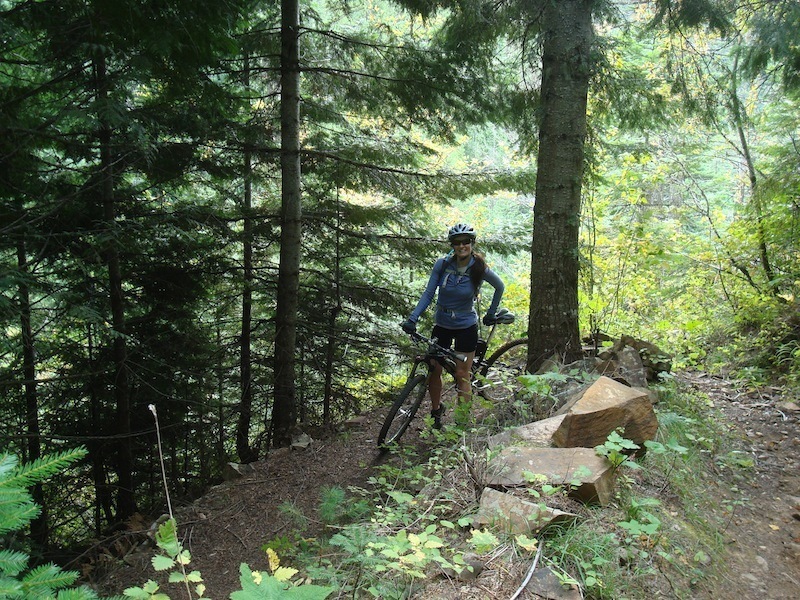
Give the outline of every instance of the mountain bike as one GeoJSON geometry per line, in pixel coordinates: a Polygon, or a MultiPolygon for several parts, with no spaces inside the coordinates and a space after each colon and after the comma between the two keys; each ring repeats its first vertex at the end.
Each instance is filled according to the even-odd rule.
{"type": "MultiPolygon", "coordinates": [[[[435,338],[428,338],[415,332],[410,334],[413,342],[426,345],[425,353],[415,356],[408,378],[389,411],[378,437],[378,445],[381,450],[386,450],[392,444],[398,441],[410,425],[427,394],[429,381],[434,369],[434,363],[438,362],[451,377],[455,378],[456,361],[463,361],[467,358],[450,349],[440,346],[435,338]]],[[[503,357],[513,350],[518,350],[524,341],[524,349],[527,350],[527,339],[512,340],[513,344],[507,342],[486,358],[488,345],[494,334],[497,325],[512,323],[515,319],[514,315],[505,309],[497,311],[496,320],[485,339],[480,337],[471,369],[473,385],[479,395],[487,396],[487,377],[503,357]]]]}

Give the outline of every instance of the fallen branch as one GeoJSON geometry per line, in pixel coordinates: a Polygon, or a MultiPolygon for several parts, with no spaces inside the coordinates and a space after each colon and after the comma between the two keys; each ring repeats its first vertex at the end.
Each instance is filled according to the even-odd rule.
{"type": "Polygon", "coordinates": [[[524,590],[528,584],[536,568],[542,552],[543,546],[544,545],[540,544],[539,545],[536,555],[532,564],[528,571],[525,579],[521,585],[510,599],[511,600],[516,600],[524,590]]]}

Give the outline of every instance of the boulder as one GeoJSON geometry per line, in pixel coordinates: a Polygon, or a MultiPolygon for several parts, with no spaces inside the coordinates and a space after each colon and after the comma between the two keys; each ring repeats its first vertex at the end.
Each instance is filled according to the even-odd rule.
{"type": "Polygon", "coordinates": [[[313,438],[307,434],[303,432],[299,432],[298,434],[293,436],[291,441],[290,448],[293,450],[304,450],[310,446],[313,442],[313,438]]]}
{"type": "Polygon", "coordinates": [[[461,581],[473,581],[478,578],[485,568],[485,563],[475,553],[466,553],[463,555],[464,567],[458,572],[449,567],[442,568],[442,571],[447,577],[461,581]]]}
{"type": "Polygon", "coordinates": [[[647,381],[656,381],[660,372],[671,372],[672,358],[653,344],[644,340],[640,340],[628,335],[623,335],[616,341],[612,347],[601,352],[598,356],[599,360],[605,371],[599,371],[608,374],[608,362],[617,362],[624,349],[629,347],[636,351],[642,363],[647,381]]]}
{"type": "Polygon", "coordinates": [[[583,596],[579,589],[573,584],[571,585],[562,584],[558,576],[549,567],[542,567],[536,569],[532,575],[530,580],[526,586],[527,591],[531,592],[535,598],[539,598],[549,600],[581,600],[583,596]]]}
{"type": "Polygon", "coordinates": [[[530,473],[544,476],[550,485],[564,485],[570,488],[570,495],[588,503],[595,502],[605,505],[611,500],[613,493],[614,469],[610,462],[604,457],[598,456],[591,448],[530,448],[513,446],[504,449],[488,463],[486,475],[486,484],[493,487],[517,487],[529,485],[526,473],[530,473]]]}
{"type": "Polygon", "coordinates": [[[530,447],[553,447],[553,435],[560,425],[564,418],[564,414],[537,421],[524,425],[508,429],[492,436],[487,439],[487,444],[491,449],[497,446],[520,445],[524,445],[530,447]]]}
{"type": "Polygon", "coordinates": [[[603,358],[598,358],[594,368],[595,372],[621,382],[631,387],[647,387],[647,373],[639,354],[633,347],[625,346],[618,350],[603,354],[603,358]]]}
{"type": "Polygon", "coordinates": [[[245,464],[229,462],[224,466],[222,475],[224,481],[231,481],[242,478],[244,476],[254,472],[253,466],[249,464],[245,464]]]}
{"type": "Polygon", "coordinates": [[[365,426],[368,422],[367,415],[360,415],[347,419],[343,424],[343,428],[346,430],[361,428],[365,426]]]}
{"type": "Polygon", "coordinates": [[[486,487],[482,492],[480,502],[479,511],[473,518],[472,523],[474,527],[491,526],[507,533],[516,534],[527,534],[539,531],[554,523],[577,520],[577,515],[524,500],[515,496],[486,487]]]}
{"type": "Polygon", "coordinates": [[[653,439],[658,427],[657,419],[648,394],[634,389],[607,377],[602,376],[578,396],[569,401],[558,413],[565,417],[553,435],[554,446],[565,448],[579,447],[590,448],[603,444],[611,432],[619,428],[623,429],[622,436],[640,445],[646,440],[653,439]]]}

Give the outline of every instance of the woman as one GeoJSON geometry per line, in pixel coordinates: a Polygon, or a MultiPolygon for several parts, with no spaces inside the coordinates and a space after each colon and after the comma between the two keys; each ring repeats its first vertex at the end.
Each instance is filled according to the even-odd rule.
{"type": "MultiPolygon", "coordinates": [[[[494,296],[483,320],[484,325],[492,324],[504,290],[503,282],[487,265],[482,256],[474,252],[476,236],[475,230],[467,224],[459,223],[448,229],[448,239],[453,249],[451,254],[438,260],[433,267],[429,280],[416,307],[407,320],[400,325],[406,333],[415,333],[418,320],[438,292],[432,337],[436,338],[439,345],[449,349],[455,341],[454,350],[466,357],[466,361],[456,361],[456,382],[460,399],[467,400],[471,399],[470,374],[478,339],[478,316],[475,303],[481,283],[486,280],[494,289],[494,296]]],[[[444,407],[441,403],[442,383],[442,365],[435,361],[429,384],[429,392],[431,399],[433,426],[440,430],[444,407]]]]}

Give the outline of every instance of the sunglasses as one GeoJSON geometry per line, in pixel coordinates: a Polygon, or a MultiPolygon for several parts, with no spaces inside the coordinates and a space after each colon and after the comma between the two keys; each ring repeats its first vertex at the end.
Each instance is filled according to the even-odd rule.
{"type": "Polygon", "coordinates": [[[451,246],[456,247],[456,246],[465,245],[470,245],[472,242],[471,238],[459,238],[451,240],[451,246]]]}

